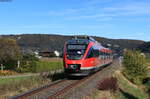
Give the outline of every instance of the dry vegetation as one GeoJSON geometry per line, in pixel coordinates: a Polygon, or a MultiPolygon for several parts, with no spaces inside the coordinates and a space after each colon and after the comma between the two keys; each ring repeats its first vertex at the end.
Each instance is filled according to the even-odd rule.
{"type": "Polygon", "coordinates": [[[9,70],[0,70],[0,76],[6,76],[19,74],[17,72],[9,70]]]}
{"type": "Polygon", "coordinates": [[[112,78],[107,78],[101,81],[99,85],[97,90],[96,91],[91,97],[91,99],[149,99],[149,97],[147,93],[145,92],[144,87],[145,86],[140,85],[142,86],[138,86],[129,81],[128,79],[124,77],[124,76],[120,71],[116,71],[113,75],[114,78],[117,78],[117,84],[116,81],[113,81],[112,78]],[[114,83],[115,86],[113,86],[112,87],[112,83],[114,83]],[[112,81],[112,82],[111,84],[110,81],[111,79],[112,81]],[[112,90],[116,89],[115,90],[115,91],[112,90]]]}
{"type": "Polygon", "coordinates": [[[37,88],[44,85],[49,84],[47,83],[51,82],[51,80],[47,78],[44,78],[39,76],[37,77],[25,77],[11,78],[12,79],[8,78],[10,79],[4,78],[6,79],[0,79],[0,99],[7,99],[8,97],[16,95],[20,93],[25,92],[34,88],[37,88]]]}
{"type": "MultiPolygon", "coordinates": [[[[11,96],[13,96],[20,93],[25,92],[34,88],[38,88],[39,87],[47,84],[53,81],[54,80],[60,79],[57,76],[61,75],[61,73],[55,74],[50,74],[48,73],[48,75],[43,77],[43,75],[39,76],[27,77],[22,77],[6,78],[8,77],[4,78],[0,78],[0,99],[6,99],[11,96]]],[[[62,59],[60,58],[43,58],[38,62],[37,63],[38,68],[36,70],[40,72],[44,72],[45,70],[49,70],[48,72],[50,72],[50,70],[51,70],[62,69],[63,65],[62,67],[62,59]]],[[[2,71],[0,71],[0,73],[2,76],[7,75],[17,75],[15,74],[19,75],[23,73],[18,73],[6,70],[2,71]]]]}
{"type": "Polygon", "coordinates": [[[58,57],[50,58],[45,58],[47,57],[39,59],[42,61],[44,61],[48,62],[46,61],[51,62],[62,62],[64,60],[61,58],[56,58],[58,57]]]}

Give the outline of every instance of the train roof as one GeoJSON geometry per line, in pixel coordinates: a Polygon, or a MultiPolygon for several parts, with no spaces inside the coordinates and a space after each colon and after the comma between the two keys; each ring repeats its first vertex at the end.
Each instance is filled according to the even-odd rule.
{"type": "Polygon", "coordinates": [[[69,40],[68,39],[67,44],[78,44],[76,43],[81,44],[87,44],[91,41],[84,39],[71,39],[73,40],[69,40]]]}
{"type": "Polygon", "coordinates": [[[94,38],[87,36],[76,36],[72,39],[67,41],[67,44],[77,44],[75,43],[82,44],[87,44],[92,41],[93,42],[97,42],[94,38]]]}
{"type": "Polygon", "coordinates": [[[76,36],[70,40],[69,40],[65,43],[70,44],[89,44],[90,42],[94,42],[96,45],[96,47],[101,48],[99,49],[103,52],[106,52],[111,53],[112,51],[108,48],[106,48],[103,46],[97,41],[93,38],[89,36],[76,36]]]}

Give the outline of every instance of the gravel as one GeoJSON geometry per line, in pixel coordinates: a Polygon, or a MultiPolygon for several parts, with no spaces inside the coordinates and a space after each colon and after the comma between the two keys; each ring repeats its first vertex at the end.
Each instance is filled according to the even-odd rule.
{"type": "Polygon", "coordinates": [[[67,99],[84,99],[91,95],[95,90],[97,87],[98,82],[105,78],[110,77],[111,77],[114,71],[117,70],[118,66],[119,68],[118,61],[115,61],[113,64],[109,65],[101,70],[93,77],[89,79],[85,82],[79,86],[73,89],[64,95],[58,98],[67,99]]]}

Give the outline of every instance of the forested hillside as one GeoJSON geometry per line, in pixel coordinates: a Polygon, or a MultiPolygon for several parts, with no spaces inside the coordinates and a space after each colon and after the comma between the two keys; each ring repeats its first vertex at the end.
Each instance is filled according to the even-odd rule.
{"type": "Polygon", "coordinates": [[[150,42],[146,42],[142,44],[137,48],[143,52],[150,53],[150,42]]]}
{"type": "MultiPolygon", "coordinates": [[[[63,50],[63,46],[66,40],[67,41],[69,39],[73,38],[73,36],[56,35],[46,34],[23,34],[21,35],[3,35],[0,37],[7,37],[11,38],[16,39],[16,40],[18,44],[21,48],[23,52],[31,52],[36,50],[43,51],[52,51],[56,50],[61,51],[63,50]]],[[[119,51],[125,48],[130,49],[134,49],[138,46],[144,43],[144,41],[136,40],[120,39],[111,39],[100,37],[93,37],[103,45],[107,47],[109,46],[111,48],[118,52],[119,51]]]]}

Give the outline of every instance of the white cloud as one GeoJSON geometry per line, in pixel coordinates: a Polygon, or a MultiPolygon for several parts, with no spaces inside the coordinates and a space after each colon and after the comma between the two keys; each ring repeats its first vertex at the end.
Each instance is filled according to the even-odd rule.
{"type": "Polygon", "coordinates": [[[141,33],[137,33],[136,36],[144,36],[146,34],[142,32],[141,33]]]}
{"type": "Polygon", "coordinates": [[[104,9],[105,12],[106,10],[106,13],[115,12],[119,15],[121,16],[122,15],[150,15],[150,9],[149,11],[150,7],[150,3],[145,3],[147,2],[143,3],[131,2],[133,3],[125,4],[121,4],[116,6],[116,5],[109,7],[102,8],[104,9]]]}
{"type": "Polygon", "coordinates": [[[112,1],[115,1],[113,0],[88,0],[87,3],[89,5],[95,5],[104,3],[108,3],[112,1]]]}
{"type": "Polygon", "coordinates": [[[82,20],[92,19],[98,21],[96,20],[102,21],[117,20],[121,18],[122,20],[123,16],[137,16],[146,15],[150,15],[150,3],[144,2],[139,2],[132,0],[127,0],[120,2],[116,2],[112,3],[112,0],[88,0],[84,3],[86,3],[90,6],[85,6],[77,8],[70,8],[58,10],[51,10],[44,13],[41,13],[41,15],[50,16],[62,17],[66,17],[63,19],[70,20],[77,20],[84,19],[82,20]],[[106,2],[111,2],[111,5],[107,6],[109,5],[103,6],[99,5],[99,3],[103,3],[106,2]],[[91,4],[93,4],[98,5],[100,6],[95,6],[91,4]]]}
{"type": "Polygon", "coordinates": [[[69,18],[70,20],[77,19],[96,19],[100,21],[104,20],[105,21],[113,19],[111,18],[117,15],[109,14],[105,14],[101,13],[103,14],[92,14],[84,15],[74,16],[69,18]]]}
{"type": "Polygon", "coordinates": [[[49,11],[47,14],[47,15],[52,16],[57,16],[66,15],[74,13],[77,13],[79,11],[75,9],[64,9],[66,10],[54,11],[49,11]]]}

